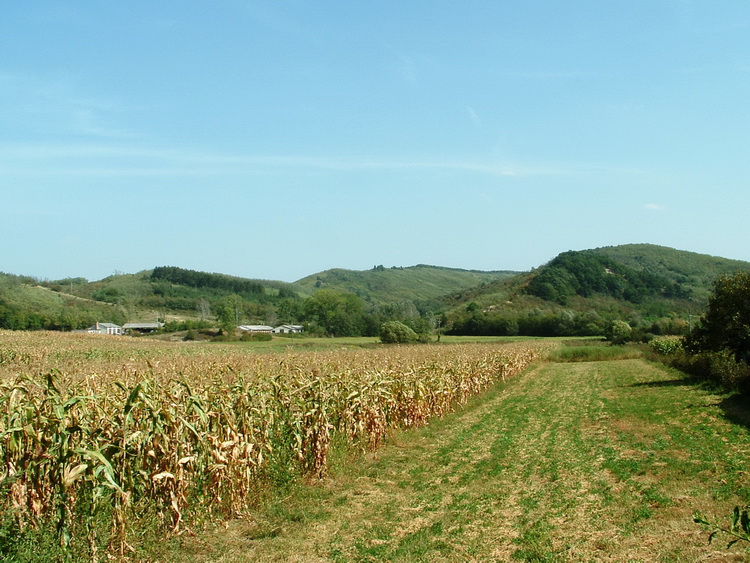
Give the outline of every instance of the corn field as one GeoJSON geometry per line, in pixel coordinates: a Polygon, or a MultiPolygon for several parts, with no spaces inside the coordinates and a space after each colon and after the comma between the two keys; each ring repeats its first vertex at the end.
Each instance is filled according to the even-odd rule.
{"type": "Polygon", "coordinates": [[[517,374],[550,346],[543,343],[425,345],[317,352],[255,353],[249,347],[172,343],[78,334],[0,332],[0,500],[4,522],[11,518],[19,529],[54,524],[64,550],[74,540],[88,542],[90,558],[127,554],[140,513],[149,508],[162,515],[164,525],[178,534],[196,517],[219,519],[241,514],[260,500],[277,475],[325,476],[332,440],[365,450],[376,448],[392,429],[416,427],[448,412],[495,383],[517,374]],[[94,523],[105,513],[110,523],[104,532],[94,523]]]}

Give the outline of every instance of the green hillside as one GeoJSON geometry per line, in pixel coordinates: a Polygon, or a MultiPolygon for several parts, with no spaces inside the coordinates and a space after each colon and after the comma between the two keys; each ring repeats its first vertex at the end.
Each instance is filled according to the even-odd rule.
{"type": "Polygon", "coordinates": [[[171,330],[219,326],[229,329],[240,324],[303,324],[308,333],[343,336],[377,336],[383,322],[397,319],[423,335],[438,328],[454,334],[483,335],[601,335],[609,320],[624,320],[645,334],[685,333],[705,308],[714,281],[718,276],[750,269],[750,263],[647,244],[632,244],[563,253],[531,272],[477,271],[423,265],[387,268],[380,265],[366,271],[334,269],[314,274],[293,283],[251,279],[164,266],[133,274],[119,274],[92,282],[79,278],[42,282],[29,277],[0,274],[0,328],[69,330],[83,328],[97,321],[122,323],[161,320],[167,322],[171,330]]]}
{"type": "MultiPolygon", "coordinates": [[[[168,266],[132,274],[114,275],[102,280],[73,287],[74,294],[88,299],[115,304],[122,307],[130,321],[154,320],[158,317],[163,320],[196,320],[212,321],[220,308],[230,301],[236,301],[234,305],[241,309],[241,320],[254,323],[280,320],[287,323],[290,319],[279,319],[280,312],[284,310],[284,303],[298,301],[299,297],[290,284],[278,281],[254,280],[222,274],[203,272],[168,266]]],[[[56,288],[54,281],[50,287],[56,288]]]]}
{"type": "MultiPolygon", "coordinates": [[[[126,314],[122,307],[115,304],[82,298],[70,293],[55,291],[42,285],[32,278],[0,273],[0,328],[13,329],[39,329],[68,330],[84,328],[100,321],[123,323],[126,319],[126,314]]],[[[78,278],[65,280],[65,287],[69,290],[77,290],[87,285],[86,280],[78,278]]]]}
{"type": "Polygon", "coordinates": [[[518,273],[507,271],[486,271],[466,270],[424,265],[417,265],[410,267],[396,267],[388,268],[377,266],[370,270],[364,271],[333,269],[306,277],[293,284],[301,295],[311,295],[323,288],[353,293],[368,303],[379,304],[408,301],[429,301],[459,291],[510,277],[518,273]]]}
{"type": "Polygon", "coordinates": [[[280,281],[248,279],[219,273],[210,273],[169,266],[163,266],[133,274],[118,274],[93,282],[78,278],[42,282],[29,277],[5,275],[0,280],[0,328],[72,330],[84,328],[97,321],[122,323],[162,320],[174,326],[216,325],[223,317],[229,325],[231,316],[237,324],[307,324],[309,329],[329,334],[338,332],[332,326],[347,326],[347,333],[375,335],[382,321],[393,319],[408,321],[416,327],[422,315],[441,305],[435,301],[445,294],[511,276],[512,272],[481,272],[421,265],[407,268],[376,267],[369,271],[331,270],[310,276],[292,284],[280,281]],[[314,295],[321,289],[327,290],[320,298],[347,294],[340,304],[344,309],[328,326],[320,326],[321,307],[326,308],[325,303],[312,304],[314,295]]]}
{"type": "Polygon", "coordinates": [[[690,324],[703,310],[715,279],[722,275],[750,269],[750,263],[646,244],[635,244],[562,253],[546,264],[528,273],[481,287],[457,293],[445,299],[452,332],[459,334],[492,334],[587,335],[600,334],[607,322],[616,319],[625,320],[646,333],[681,333],[689,330],[690,324]]]}
{"type": "Polygon", "coordinates": [[[712,287],[713,281],[720,276],[750,269],[750,263],[654,245],[646,244],[630,244],[598,248],[591,251],[614,260],[638,271],[644,271],[668,279],[689,289],[694,300],[701,302],[705,302],[712,287]]]}

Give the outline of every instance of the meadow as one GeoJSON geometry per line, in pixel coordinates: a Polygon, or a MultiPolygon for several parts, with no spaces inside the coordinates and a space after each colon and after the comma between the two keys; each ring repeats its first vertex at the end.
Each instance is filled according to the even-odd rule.
{"type": "Polygon", "coordinates": [[[353,343],[338,342],[334,350],[302,350],[292,347],[277,353],[260,353],[254,344],[171,343],[149,340],[74,334],[4,331],[0,333],[0,455],[2,459],[0,548],[4,557],[19,560],[40,560],[34,557],[103,560],[109,557],[136,557],[144,543],[168,530],[174,537],[206,522],[241,516],[264,504],[278,490],[301,477],[321,479],[328,473],[330,452],[336,449],[365,452],[374,450],[394,431],[418,427],[465,404],[473,396],[516,375],[551,347],[546,341],[496,342],[364,348],[353,343]]]}

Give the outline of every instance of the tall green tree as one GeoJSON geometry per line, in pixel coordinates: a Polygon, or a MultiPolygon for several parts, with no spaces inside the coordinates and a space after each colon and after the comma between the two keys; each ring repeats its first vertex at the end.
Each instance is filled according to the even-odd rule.
{"type": "Polygon", "coordinates": [[[329,289],[321,289],[306,300],[303,307],[305,318],[310,322],[318,326],[329,336],[357,336],[362,335],[365,328],[364,304],[356,295],[329,289]]]}
{"type": "Polygon", "coordinates": [[[736,360],[750,364],[750,272],[741,272],[730,276],[723,276],[716,280],[706,311],[700,320],[699,326],[686,338],[686,347],[693,352],[716,351],[727,350],[734,354],[736,360]]]}
{"type": "Polygon", "coordinates": [[[243,317],[243,300],[239,295],[233,294],[221,299],[215,308],[217,319],[222,332],[233,334],[243,317]]]}

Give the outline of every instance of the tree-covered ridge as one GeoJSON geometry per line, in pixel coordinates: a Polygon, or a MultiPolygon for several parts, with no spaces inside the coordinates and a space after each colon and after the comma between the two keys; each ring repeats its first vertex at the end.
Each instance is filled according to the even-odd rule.
{"type": "Polygon", "coordinates": [[[155,267],[150,277],[153,281],[163,280],[171,283],[198,288],[207,288],[218,289],[239,294],[263,294],[266,288],[260,283],[247,279],[230,276],[224,274],[210,273],[169,266],[155,267]]]}
{"type": "Polygon", "coordinates": [[[559,255],[533,276],[526,290],[531,294],[546,300],[565,304],[572,296],[589,297],[603,295],[638,303],[647,297],[659,296],[669,298],[687,299],[692,295],[689,288],[664,276],[656,274],[644,268],[638,270],[604,255],[590,251],[568,251],[559,255]]]}
{"type": "Polygon", "coordinates": [[[354,294],[369,303],[380,304],[408,301],[424,301],[437,299],[445,295],[516,275],[518,272],[504,271],[483,271],[449,268],[421,264],[410,267],[386,267],[379,265],[367,270],[330,269],[301,279],[293,284],[301,294],[310,295],[321,289],[332,289],[354,294]]]}
{"type": "Polygon", "coordinates": [[[692,319],[697,317],[706,305],[714,280],[720,276],[740,271],[750,271],[750,263],[705,255],[648,244],[638,244],[565,252],[538,269],[504,280],[468,289],[443,298],[450,333],[459,334],[496,335],[601,335],[609,323],[615,320],[625,320],[633,329],[635,334],[682,334],[688,331],[692,319]]]}
{"type": "Polygon", "coordinates": [[[638,271],[643,271],[666,278],[690,288],[692,298],[702,302],[707,301],[715,280],[722,276],[731,275],[739,271],[750,271],[750,263],[743,261],[714,256],[649,244],[628,244],[592,249],[593,253],[607,257],[638,271]]]}

